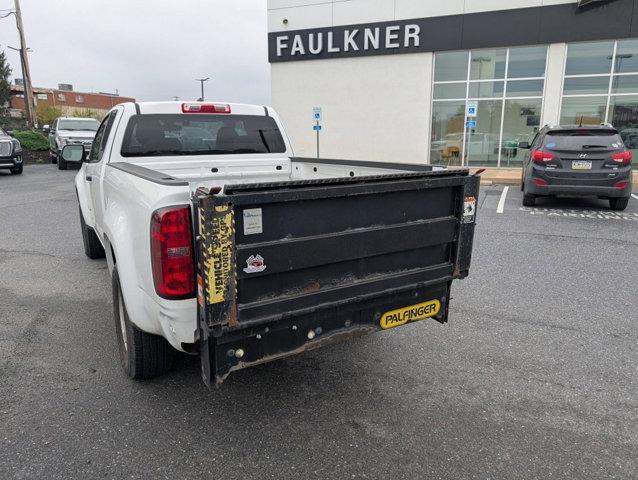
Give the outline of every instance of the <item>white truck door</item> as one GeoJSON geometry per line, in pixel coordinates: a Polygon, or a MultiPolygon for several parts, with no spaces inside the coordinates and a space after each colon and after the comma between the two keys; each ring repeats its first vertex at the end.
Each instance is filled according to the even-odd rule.
{"type": "Polygon", "coordinates": [[[118,110],[112,110],[102,122],[96,133],[91,150],[85,164],[85,180],[91,197],[90,202],[92,204],[95,221],[95,229],[99,236],[102,237],[103,231],[102,227],[103,213],[102,184],[103,178],[104,166],[110,152],[110,145],[109,140],[112,139],[114,133],[113,126],[119,112],[118,110]]]}

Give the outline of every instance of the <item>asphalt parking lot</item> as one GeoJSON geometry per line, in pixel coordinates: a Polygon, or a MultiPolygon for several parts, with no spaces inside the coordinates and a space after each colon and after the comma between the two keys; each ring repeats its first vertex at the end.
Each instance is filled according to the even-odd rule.
{"type": "Polygon", "coordinates": [[[449,325],[425,321],[234,373],[219,390],[208,391],[200,380],[198,359],[184,356],[168,376],[139,384],[124,377],[119,366],[112,314],[110,281],[105,261],[90,261],[83,254],[73,182],[75,171],[60,171],[48,165],[26,167],[23,176],[0,175],[0,479],[51,478],[264,478],[549,479],[636,479],[638,475],[638,199],[632,199],[626,213],[611,212],[604,201],[540,200],[536,208],[523,208],[517,187],[490,186],[482,188],[471,277],[455,284],[449,325]]]}

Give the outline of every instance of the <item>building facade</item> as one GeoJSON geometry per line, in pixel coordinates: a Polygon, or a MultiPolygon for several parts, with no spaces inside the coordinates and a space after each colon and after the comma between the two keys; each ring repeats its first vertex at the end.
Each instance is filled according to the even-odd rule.
{"type": "Polygon", "coordinates": [[[520,165],[523,152],[517,148],[518,142],[531,139],[543,124],[588,124],[611,123],[619,129],[628,148],[638,149],[638,37],[638,0],[413,0],[268,0],[269,59],[271,63],[273,104],[286,124],[297,155],[315,156],[316,138],[312,113],[315,107],[322,108],[321,155],[327,157],[456,165],[512,167],[520,165]]]}
{"type": "MultiPolygon", "coordinates": [[[[53,89],[33,87],[33,92],[36,112],[41,113],[45,107],[53,107],[60,111],[63,116],[90,116],[99,117],[104,115],[114,106],[120,103],[136,101],[131,97],[124,97],[117,94],[76,92],[68,87],[64,89],[53,89]]],[[[25,110],[24,89],[22,85],[11,85],[11,94],[9,106],[9,113],[12,118],[20,119],[25,117],[25,110]]]]}

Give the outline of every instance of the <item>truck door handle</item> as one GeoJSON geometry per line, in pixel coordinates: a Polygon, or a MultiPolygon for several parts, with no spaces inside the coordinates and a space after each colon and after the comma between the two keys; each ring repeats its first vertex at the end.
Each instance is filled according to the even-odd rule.
{"type": "Polygon", "coordinates": [[[87,181],[91,182],[92,180],[92,176],[88,175],[85,177],[87,181]]]}

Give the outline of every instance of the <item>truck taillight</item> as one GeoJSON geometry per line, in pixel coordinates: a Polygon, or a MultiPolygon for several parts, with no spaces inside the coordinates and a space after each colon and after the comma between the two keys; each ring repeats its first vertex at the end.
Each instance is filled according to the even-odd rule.
{"type": "Polygon", "coordinates": [[[195,103],[194,103],[182,103],[182,113],[201,113],[224,114],[231,114],[231,106],[228,104],[195,103]]]}
{"type": "Polygon", "coordinates": [[[151,258],[153,277],[156,292],[161,297],[171,299],[179,299],[195,297],[195,279],[192,240],[191,215],[189,206],[178,206],[159,209],[154,212],[151,218],[151,258]]]}
{"type": "Polygon", "coordinates": [[[625,151],[613,153],[611,156],[614,161],[625,165],[631,164],[632,160],[632,152],[628,150],[623,150],[625,151]]]}
{"type": "Polygon", "coordinates": [[[531,158],[534,163],[543,164],[541,163],[548,162],[554,160],[555,156],[550,152],[539,150],[533,150],[531,153],[531,158]]]}

